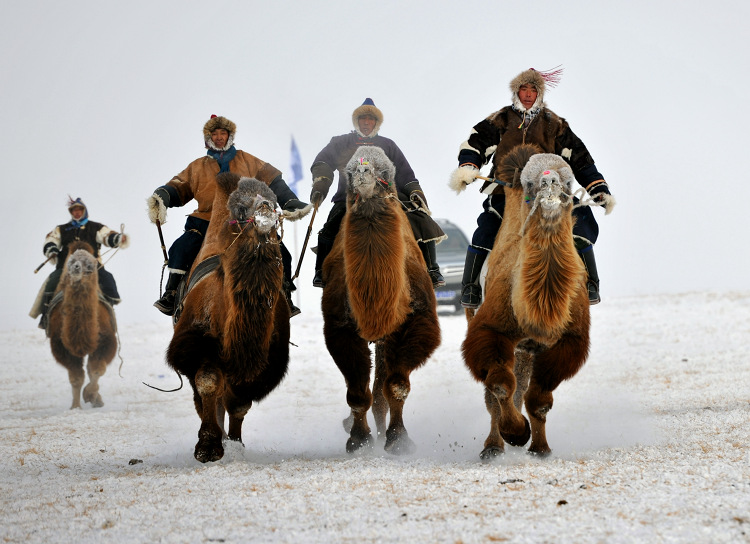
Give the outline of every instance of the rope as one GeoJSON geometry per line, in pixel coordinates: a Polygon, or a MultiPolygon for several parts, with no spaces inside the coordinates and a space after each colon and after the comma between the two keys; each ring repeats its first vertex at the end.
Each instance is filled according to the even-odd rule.
{"type": "MultiPolygon", "coordinates": [[[[567,195],[572,199],[578,197],[579,199],[579,203],[574,205],[572,209],[584,206],[600,206],[592,197],[587,198],[585,197],[586,193],[584,188],[580,188],[571,195],[567,195]]],[[[526,227],[531,217],[538,207],[538,203],[542,195],[538,193],[530,210],[519,232],[520,237],[524,236],[526,227]]]]}

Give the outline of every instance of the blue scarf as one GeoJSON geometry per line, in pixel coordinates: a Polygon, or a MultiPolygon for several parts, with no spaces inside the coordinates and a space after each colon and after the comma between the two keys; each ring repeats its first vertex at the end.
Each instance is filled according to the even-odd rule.
{"type": "Polygon", "coordinates": [[[213,158],[217,161],[220,167],[220,173],[229,172],[229,164],[236,154],[236,149],[233,144],[228,150],[224,151],[217,151],[212,149],[208,149],[207,154],[213,158]]]}

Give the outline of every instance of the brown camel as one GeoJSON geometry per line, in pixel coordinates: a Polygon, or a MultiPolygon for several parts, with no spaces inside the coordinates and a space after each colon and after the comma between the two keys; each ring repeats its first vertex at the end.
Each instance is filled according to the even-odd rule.
{"type": "Polygon", "coordinates": [[[433,288],[421,253],[397,196],[394,180],[395,168],[380,147],[361,146],[348,163],[347,212],[331,252],[324,262],[325,285],[322,300],[325,339],[328,350],[344,377],[347,385],[347,401],[351,409],[350,436],[345,447],[350,454],[364,446],[372,447],[372,436],[367,421],[367,412],[372,405],[378,436],[385,436],[385,450],[395,454],[409,453],[414,446],[403,424],[403,405],[410,391],[410,373],[425,363],[440,342],[440,331],[433,288]],[[369,385],[372,366],[369,342],[375,342],[375,402],[369,385]],[[386,430],[385,422],[388,410],[391,418],[386,430]]]}
{"type": "Polygon", "coordinates": [[[83,389],[83,400],[96,408],[104,405],[99,389],[98,379],[106,372],[107,366],[113,359],[117,351],[116,324],[113,309],[100,293],[98,285],[98,261],[93,255],[93,248],[87,243],[79,241],[71,243],[59,284],[48,310],[48,332],[52,354],[58,363],[67,368],[73,396],[71,409],[81,408],[81,392],[85,379],[83,360],[87,356],[86,367],[90,381],[83,389]]]}
{"type": "Polygon", "coordinates": [[[546,416],[553,404],[553,392],[561,382],[574,376],[588,357],[590,321],[585,269],[575,250],[572,233],[572,172],[563,159],[555,154],[542,154],[537,146],[522,145],[515,148],[505,159],[496,177],[506,183],[505,215],[488,262],[485,300],[474,316],[468,311],[469,325],[462,349],[465,362],[474,378],[485,385],[485,402],[491,417],[491,427],[481,455],[482,459],[489,459],[504,452],[503,439],[514,446],[522,446],[532,437],[528,452],[547,456],[551,451],[546,438],[546,416]],[[520,412],[520,397],[524,390],[523,398],[531,425],[520,412]]]}
{"type": "Polygon", "coordinates": [[[201,423],[194,455],[201,462],[217,461],[224,456],[223,438],[242,442],[241,429],[244,418],[254,401],[261,400],[280,384],[287,371],[289,352],[289,309],[282,288],[283,278],[276,196],[265,184],[253,178],[241,178],[232,172],[218,175],[212,216],[205,240],[188,281],[189,287],[167,353],[167,362],[173,369],[187,377],[194,391],[194,401],[201,423]],[[192,285],[202,262],[210,258],[219,265],[192,285]],[[228,433],[224,433],[225,411],[229,420],[228,433]]]}

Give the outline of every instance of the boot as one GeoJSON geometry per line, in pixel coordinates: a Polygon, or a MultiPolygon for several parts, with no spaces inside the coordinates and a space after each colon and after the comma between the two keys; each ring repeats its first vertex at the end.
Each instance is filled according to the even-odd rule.
{"type": "Polygon", "coordinates": [[[164,293],[161,298],[156,301],[154,305],[159,311],[166,315],[170,316],[174,315],[176,302],[176,290],[184,274],[170,272],[168,278],[164,293]]]}
{"type": "Polygon", "coordinates": [[[445,285],[445,281],[440,271],[436,256],[436,243],[435,240],[418,244],[421,250],[426,263],[428,272],[432,281],[434,290],[445,285]]]}
{"type": "Polygon", "coordinates": [[[323,278],[322,268],[324,260],[330,252],[333,246],[333,241],[319,235],[318,238],[318,243],[316,256],[315,273],[313,280],[313,286],[323,288],[325,285],[323,278]]]}
{"type": "Polygon", "coordinates": [[[598,304],[601,300],[599,292],[599,280],[593,248],[593,245],[590,245],[579,252],[587,272],[587,288],[589,301],[590,305],[598,304]]]}
{"type": "Polygon", "coordinates": [[[38,328],[46,331],[48,324],[48,308],[53,296],[52,292],[45,291],[43,295],[42,302],[42,311],[38,328]]]}
{"type": "Polygon", "coordinates": [[[467,252],[462,281],[462,290],[461,305],[465,308],[475,309],[479,306],[482,300],[482,290],[479,279],[483,264],[489,252],[469,246],[467,252]]]}
{"type": "Polygon", "coordinates": [[[302,310],[294,304],[292,300],[290,284],[284,281],[283,288],[287,303],[289,307],[290,311],[290,318],[300,314],[302,310]]]}

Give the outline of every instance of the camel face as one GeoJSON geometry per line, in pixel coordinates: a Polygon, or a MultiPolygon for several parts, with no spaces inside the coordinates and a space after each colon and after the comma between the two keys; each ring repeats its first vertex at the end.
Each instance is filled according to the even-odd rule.
{"type": "Polygon", "coordinates": [[[572,203],[570,181],[563,181],[557,171],[553,170],[544,170],[539,176],[537,182],[528,182],[525,189],[526,195],[530,204],[538,204],[543,215],[549,219],[553,219],[559,216],[572,203]]]}
{"type": "Polygon", "coordinates": [[[68,275],[71,281],[77,282],[93,274],[96,270],[97,262],[93,255],[87,251],[82,249],[78,249],[71,255],[66,264],[68,275]]]}
{"type": "Polygon", "coordinates": [[[278,226],[278,214],[276,210],[276,202],[272,192],[263,183],[253,179],[242,178],[236,190],[232,192],[228,199],[227,206],[230,213],[230,222],[242,224],[253,223],[260,234],[266,234],[278,226]]]}
{"type": "Polygon", "coordinates": [[[358,195],[363,199],[368,199],[373,197],[378,179],[378,177],[374,169],[374,165],[364,158],[360,158],[355,168],[350,174],[350,184],[353,192],[358,195]]]}

